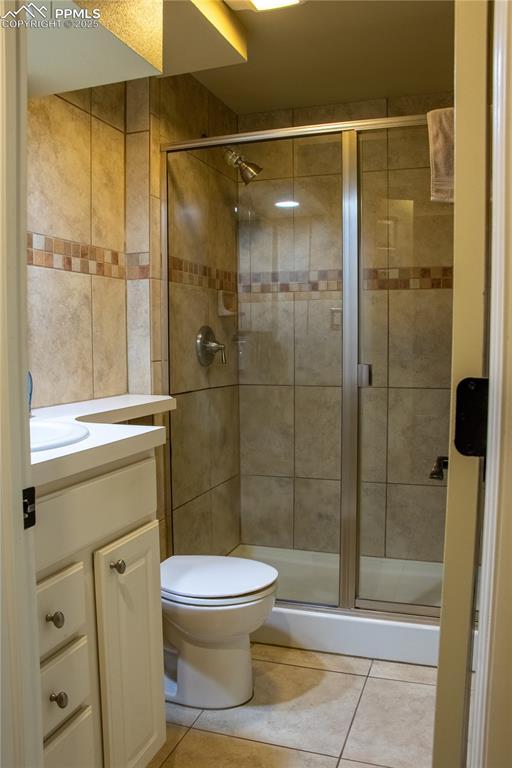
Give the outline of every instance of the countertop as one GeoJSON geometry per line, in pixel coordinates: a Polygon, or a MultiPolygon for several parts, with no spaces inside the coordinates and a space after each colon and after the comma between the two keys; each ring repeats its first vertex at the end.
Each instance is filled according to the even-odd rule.
{"type": "Polygon", "coordinates": [[[77,421],[85,423],[89,430],[89,436],[71,445],[31,453],[32,481],[36,487],[72,476],[95,468],[154,448],[165,443],[166,439],[165,429],[160,427],[120,424],[120,422],[174,410],[176,406],[176,399],[162,395],[125,395],[117,396],[48,407],[33,410],[32,419],[42,419],[56,421],[77,421]]]}

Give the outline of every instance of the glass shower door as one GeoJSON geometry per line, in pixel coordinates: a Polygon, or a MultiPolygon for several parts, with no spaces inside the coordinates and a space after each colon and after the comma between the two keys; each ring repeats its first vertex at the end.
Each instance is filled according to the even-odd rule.
{"type": "Polygon", "coordinates": [[[360,229],[359,300],[359,361],[370,366],[372,379],[359,388],[359,565],[356,605],[437,615],[440,607],[446,497],[446,470],[441,459],[436,474],[431,471],[438,457],[448,456],[451,360],[453,230],[453,205],[431,201],[427,126],[413,126],[358,134],[360,229]]]}

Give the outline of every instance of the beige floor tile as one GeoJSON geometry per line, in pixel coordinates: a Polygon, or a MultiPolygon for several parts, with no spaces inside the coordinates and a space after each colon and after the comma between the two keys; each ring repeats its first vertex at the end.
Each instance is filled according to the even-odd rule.
{"type": "Polygon", "coordinates": [[[338,764],[338,768],[380,768],[377,764],[373,764],[357,762],[350,761],[342,759],[338,764]]]}
{"type": "Polygon", "coordinates": [[[381,678],[400,681],[405,681],[415,683],[421,683],[435,685],[437,677],[437,669],[434,667],[415,665],[403,663],[396,663],[377,660],[373,662],[370,673],[370,677],[381,678]]]}
{"type": "Polygon", "coordinates": [[[393,768],[430,768],[432,747],[435,698],[435,686],[425,685],[372,678],[368,678],[343,754],[347,760],[364,761],[393,768]]]}
{"type": "Polygon", "coordinates": [[[171,702],[166,702],[166,722],[188,727],[192,725],[201,713],[202,710],[170,703],[171,702]]]}
{"type": "Polygon", "coordinates": [[[193,727],[200,729],[332,756],[339,755],[351,722],[365,680],[362,676],[348,675],[320,670],[254,661],[254,697],[247,705],[233,709],[203,712],[193,727]]]}
{"type": "Polygon", "coordinates": [[[187,728],[167,722],[166,735],[166,741],[165,743],[148,765],[147,768],[159,768],[186,733],[187,732],[187,728]]]}
{"type": "Polygon", "coordinates": [[[219,768],[238,768],[242,766],[246,768],[336,768],[336,759],[319,755],[253,742],[195,730],[191,730],[164,764],[165,768],[211,768],[215,766],[219,768]]]}
{"type": "Polygon", "coordinates": [[[253,658],[261,660],[302,667],[360,675],[367,675],[370,668],[370,660],[366,659],[328,653],[323,653],[285,647],[260,644],[256,643],[252,647],[253,658]]]}

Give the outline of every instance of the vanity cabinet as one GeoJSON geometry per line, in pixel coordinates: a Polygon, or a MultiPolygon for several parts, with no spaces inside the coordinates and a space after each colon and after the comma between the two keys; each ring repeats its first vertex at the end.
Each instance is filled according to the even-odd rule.
{"type": "Polygon", "coordinates": [[[160,596],[159,540],[156,516],[156,472],[154,455],[150,453],[102,470],[102,474],[90,473],[63,487],[50,486],[38,490],[35,544],[39,630],[45,768],[145,768],[165,740],[165,706],[163,688],[163,650],[160,596]]]}

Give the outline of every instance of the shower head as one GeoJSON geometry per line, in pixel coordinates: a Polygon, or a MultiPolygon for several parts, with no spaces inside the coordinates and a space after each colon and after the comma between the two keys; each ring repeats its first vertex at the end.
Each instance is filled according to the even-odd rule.
{"type": "Polygon", "coordinates": [[[224,159],[227,164],[238,169],[243,182],[247,185],[264,169],[255,163],[243,160],[245,159],[233,149],[227,149],[224,153],[224,159]]]}

